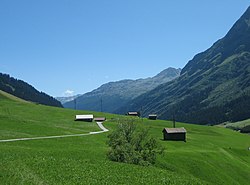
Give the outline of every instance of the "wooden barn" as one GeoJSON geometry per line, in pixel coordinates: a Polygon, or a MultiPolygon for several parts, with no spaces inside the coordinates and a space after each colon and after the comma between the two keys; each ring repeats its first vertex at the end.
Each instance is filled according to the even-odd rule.
{"type": "Polygon", "coordinates": [[[157,115],[155,114],[150,114],[148,118],[148,119],[152,120],[156,120],[157,119],[157,115]]]}
{"type": "Polygon", "coordinates": [[[98,118],[94,118],[94,121],[98,122],[102,122],[106,121],[106,118],[104,117],[96,117],[98,118]]]}
{"type": "Polygon", "coordinates": [[[139,116],[139,113],[137,112],[128,112],[127,115],[130,116],[139,116]]]}
{"type": "Polygon", "coordinates": [[[186,143],[186,133],[187,133],[186,129],[182,127],[183,128],[164,128],[163,133],[164,140],[180,141],[185,141],[186,143]]]}
{"type": "Polygon", "coordinates": [[[81,121],[92,122],[94,118],[94,116],[92,115],[76,115],[75,121],[81,121]]]}

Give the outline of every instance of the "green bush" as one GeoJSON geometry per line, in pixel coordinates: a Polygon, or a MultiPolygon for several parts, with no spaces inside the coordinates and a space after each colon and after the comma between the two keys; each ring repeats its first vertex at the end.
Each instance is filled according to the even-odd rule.
{"type": "Polygon", "coordinates": [[[108,144],[110,147],[108,154],[108,158],[113,161],[133,164],[142,165],[149,165],[155,163],[157,154],[163,154],[164,148],[160,146],[154,138],[150,137],[148,131],[144,128],[140,128],[135,124],[134,124],[132,120],[127,120],[118,124],[117,129],[108,136],[109,138],[108,144]]]}

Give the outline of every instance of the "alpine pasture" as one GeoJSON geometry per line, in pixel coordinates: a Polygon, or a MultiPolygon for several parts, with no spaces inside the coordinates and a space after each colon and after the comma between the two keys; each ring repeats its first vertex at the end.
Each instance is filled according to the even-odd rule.
{"type": "MultiPolygon", "coordinates": [[[[162,129],[166,127],[172,127],[171,121],[141,119],[137,118],[135,122],[149,129],[150,134],[160,142],[166,149],[164,155],[158,156],[156,164],[151,166],[140,166],[113,162],[108,160],[106,155],[108,150],[107,141],[109,132],[93,135],[74,137],[8,142],[0,142],[0,184],[95,184],[179,184],[248,184],[250,181],[250,152],[248,149],[250,146],[250,136],[229,129],[213,126],[204,126],[181,123],[176,123],[176,127],[184,127],[187,131],[187,142],[163,141],[162,129]]],[[[75,114],[93,114],[99,117],[105,117],[108,119],[103,125],[112,132],[120,119],[129,119],[125,116],[85,111],[77,111],[46,106],[24,101],[2,92],[0,92],[0,140],[49,136],[82,134],[92,132],[101,131],[95,122],[74,122],[75,114]]]]}

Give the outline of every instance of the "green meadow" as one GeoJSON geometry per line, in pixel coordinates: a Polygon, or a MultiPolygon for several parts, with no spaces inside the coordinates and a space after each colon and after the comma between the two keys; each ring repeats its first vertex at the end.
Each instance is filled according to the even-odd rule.
{"type": "MultiPolygon", "coordinates": [[[[178,185],[185,184],[223,184],[227,185],[234,184],[245,185],[250,183],[250,152],[248,149],[250,146],[250,135],[241,134],[232,130],[220,127],[204,126],[181,123],[177,123],[177,127],[185,127],[187,131],[187,142],[162,141],[162,131],[164,127],[172,127],[172,122],[163,120],[152,121],[145,119],[136,119],[135,122],[143,127],[148,128],[151,135],[159,141],[166,149],[164,155],[158,156],[156,164],[152,166],[139,166],[112,162],[107,159],[106,154],[108,150],[107,141],[109,132],[95,135],[76,137],[8,142],[0,142],[0,184],[17,184],[24,185],[35,184],[39,185],[48,184],[151,184],[174,184],[178,185]]],[[[85,111],[77,111],[59,108],[45,106],[24,101],[2,92],[0,92],[0,140],[35,137],[88,133],[101,130],[96,123],[80,122],[74,122],[75,114],[93,114],[96,116],[104,116],[108,119],[103,125],[112,132],[115,128],[120,119],[128,119],[124,116],[85,111]]]]}

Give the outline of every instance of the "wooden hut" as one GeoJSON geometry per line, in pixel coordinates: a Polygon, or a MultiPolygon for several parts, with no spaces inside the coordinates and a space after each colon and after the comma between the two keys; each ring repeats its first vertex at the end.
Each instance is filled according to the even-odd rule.
{"type": "Polygon", "coordinates": [[[75,121],[81,121],[92,122],[94,118],[94,116],[92,115],[76,115],[75,121]]]}
{"type": "Polygon", "coordinates": [[[155,114],[150,114],[148,118],[148,119],[152,120],[156,120],[157,119],[157,115],[155,114]]]}
{"type": "Polygon", "coordinates": [[[127,115],[130,116],[139,116],[139,113],[137,112],[128,112],[127,115]]]}
{"type": "Polygon", "coordinates": [[[186,133],[187,133],[186,129],[182,127],[183,128],[164,128],[163,130],[163,134],[164,140],[180,141],[185,141],[186,143],[186,133]]]}
{"type": "Polygon", "coordinates": [[[104,117],[96,117],[98,118],[94,118],[94,121],[98,122],[102,122],[106,121],[106,118],[104,117]]]}

